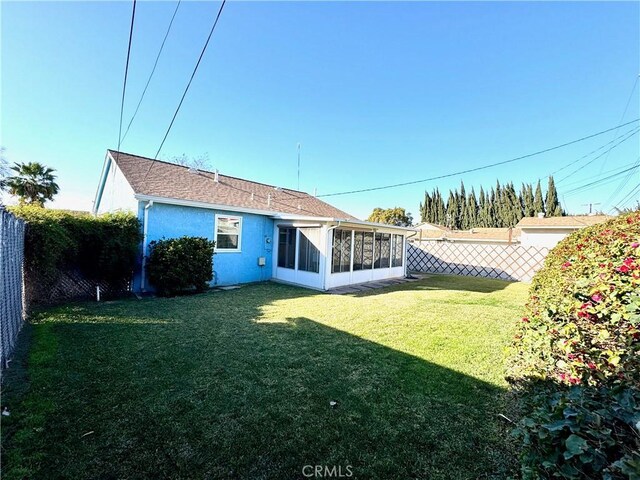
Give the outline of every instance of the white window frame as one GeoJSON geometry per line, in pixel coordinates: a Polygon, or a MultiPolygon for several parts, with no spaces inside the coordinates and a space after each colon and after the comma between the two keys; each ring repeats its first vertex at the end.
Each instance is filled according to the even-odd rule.
{"type": "Polygon", "coordinates": [[[216,244],[214,251],[217,253],[241,253],[242,241],[243,221],[243,217],[239,215],[215,214],[214,227],[214,240],[216,244]],[[232,219],[239,220],[238,247],[234,249],[224,248],[219,249],[217,245],[218,245],[218,234],[217,230],[219,217],[232,219]]]}

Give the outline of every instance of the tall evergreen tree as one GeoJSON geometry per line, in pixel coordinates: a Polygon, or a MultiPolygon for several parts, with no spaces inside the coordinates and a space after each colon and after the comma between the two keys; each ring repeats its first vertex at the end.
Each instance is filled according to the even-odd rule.
{"type": "Polygon", "coordinates": [[[545,213],[545,208],[540,181],[538,180],[535,192],[533,207],[534,209],[534,216],[536,216],[540,213],[545,213]]]}
{"type": "Polygon", "coordinates": [[[553,216],[562,216],[563,212],[558,200],[558,196],[554,180],[552,175],[549,178],[545,206],[546,204],[546,216],[550,217],[553,216]]]}
{"type": "Polygon", "coordinates": [[[455,193],[450,190],[449,195],[447,202],[446,209],[446,221],[445,226],[454,229],[458,229],[460,224],[459,213],[460,212],[458,199],[459,197],[459,193],[455,193]]]}
{"type": "Polygon", "coordinates": [[[474,189],[472,187],[471,193],[468,195],[466,205],[467,229],[478,227],[478,205],[477,200],[474,189]]]}
{"type": "Polygon", "coordinates": [[[534,199],[533,190],[531,184],[523,184],[522,195],[522,199],[523,215],[526,217],[532,217],[536,214],[534,206],[534,199]]]}
{"type": "Polygon", "coordinates": [[[446,221],[446,207],[441,193],[438,188],[436,188],[435,195],[435,215],[434,219],[437,224],[441,225],[445,225],[446,221]]]}

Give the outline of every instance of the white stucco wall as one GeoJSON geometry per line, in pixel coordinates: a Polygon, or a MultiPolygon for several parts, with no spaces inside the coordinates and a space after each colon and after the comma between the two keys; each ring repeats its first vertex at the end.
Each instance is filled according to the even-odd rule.
{"type": "Polygon", "coordinates": [[[138,203],[134,196],[134,191],[125,178],[121,171],[113,161],[109,166],[109,170],[97,211],[98,214],[107,212],[111,212],[119,210],[137,213],[138,203]]]}
{"type": "Polygon", "coordinates": [[[523,227],[521,231],[520,241],[522,246],[530,246],[552,248],[568,235],[578,229],[576,228],[530,229],[523,227]]]}

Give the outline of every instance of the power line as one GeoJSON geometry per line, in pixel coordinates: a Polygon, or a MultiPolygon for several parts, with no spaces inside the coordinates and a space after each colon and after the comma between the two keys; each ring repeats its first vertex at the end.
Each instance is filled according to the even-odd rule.
{"type": "MultiPolygon", "coordinates": [[[[629,106],[637,85],[640,75],[636,75],[632,89],[627,101],[622,115],[619,121],[619,123],[623,121],[626,114],[629,106]]],[[[607,155],[603,161],[600,169],[600,173],[602,173],[602,169],[603,170],[609,155],[607,153],[607,155]]],[[[617,129],[614,135],[617,134],[617,129]]]]}
{"type": "Polygon", "coordinates": [[[593,134],[556,146],[532,153],[507,160],[469,169],[419,180],[363,189],[319,195],[317,197],[327,197],[374,191],[411,185],[417,184],[440,179],[456,176],[510,163],[535,156],[542,154],[568,146],[603,134],[638,121],[638,118],[634,120],[621,125],[616,126],[600,132],[593,134]]]}
{"type": "MultiPolygon", "coordinates": [[[[608,199],[603,204],[607,205],[611,204],[618,194],[623,191],[626,186],[633,176],[633,172],[629,172],[629,173],[612,193],[608,199]]],[[[636,163],[640,164],[640,156],[636,159],[636,163]]]]}
{"type": "Polygon", "coordinates": [[[118,152],[120,151],[122,127],[124,105],[129,64],[131,48],[136,6],[136,0],[133,0],[133,4],[129,37],[125,70],[123,86],[121,104],[119,124],[118,145],[118,152]]]}
{"type": "Polygon", "coordinates": [[[156,58],[152,69],[142,93],[134,112],[129,122],[125,132],[122,138],[122,143],[126,137],[133,122],[137,114],[142,102],[144,98],[149,85],[158,64],[159,59],[161,55],[175,18],[181,3],[181,0],[178,0],[177,4],[174,11],[167,29],[156,58]]]}
{"type": "Polygon", "coordinates": [[[621,175],[628,172],[632,171],[637,169],[640,165],[636,165],[625,169],[617,173],[610,175],[580,186],[574,188],[564,193],[568,195],[574,193],[578,191],[582,191],[590,187],[601,184],[616,178],[621,175]]]}
{"type": "Polygon", "coordinates": [[[586,167],[598,159],[606,155],[612,150],[633,137],[640,132],[640,128],[629,134],[625,138],[621,140],[617,143],[611,146],[608,150],[597,156],[591,160],[580,167],[572,171],[572,172],[558,180],[558,184],[559,183],[579,172],[586,167]]]}
{"type": "Polygon", "coordinates": [[[628,203],[633,200],[636,193],[640,194],[640,184],[639,184],[634,188],[613,208],[610,210],[616,210],[620,211],[622,206],[623,207],[628,203]]]}
{"type": "MultiPolygon", "coordinates": [[[[630,162],[610,170],[605,171],[601,174],[590,176],[586,178],[582,178],[578,180],[574,180],[565,184],[563,184],[563,188],[567,188],[584,182],[601,178],[603,174],[609,174],[622,171],[621,170],[636,164],[635,160],[632,162],[630,162]]],[[[544,177],[547,178],[549,177],[544,177]]]]}
{"type": "Polygon", "coordinates": [[[167,138],[176,118],[179,111],[188,91],[197,71],[208,45],[217,24],[227,0],[223,0],[214,21],[206,41],[203,47],[197,62],[194,68],[188,83],[184,91],[180,101],[176,109],[168,128],[154,157],[156,160],[167,138]]]}
{"type": "Polygon", "coordinates": [[[573,161],[554,171],[549,175],[554,175],[563,170],[564,170],[586,158],[599,151],[614,143],[618,140],[624,137],[628,134],[635,131],[639,127],[633,127],[633,128],[603,145],[573,161]]]}

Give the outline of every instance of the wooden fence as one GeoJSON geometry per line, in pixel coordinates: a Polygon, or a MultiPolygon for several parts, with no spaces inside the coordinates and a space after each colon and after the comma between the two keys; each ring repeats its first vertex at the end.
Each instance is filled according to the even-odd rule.
{"type": "Polygon", "coordinates": [[[492,278],[517,281],[530,281],[534,275],[542,266],[549,249],[542,247],[525,247],[518,244],[454,242],[437,240],[417,240],[408,244],[407,263],[409,270],[418,272],[441,273],[492,278]]]}

